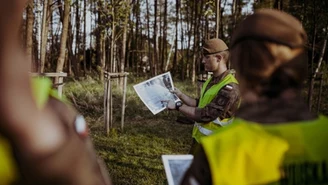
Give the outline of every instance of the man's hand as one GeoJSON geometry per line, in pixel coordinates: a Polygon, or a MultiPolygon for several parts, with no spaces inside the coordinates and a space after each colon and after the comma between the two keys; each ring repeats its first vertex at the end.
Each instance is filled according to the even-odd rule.
{"type": "Polygon", "coordinates": [[[162,100],[162,103],[166,104],[167,109],[171,110],[175,110],[176,109],[175,102],[171,100],[162,100]]]}
{"type": "Polygon", "coordinates": [[[175,94],[180,98],[183,94],[178,88],[174,88],[173,90],[170,90],[170,92],[175,94]]]}

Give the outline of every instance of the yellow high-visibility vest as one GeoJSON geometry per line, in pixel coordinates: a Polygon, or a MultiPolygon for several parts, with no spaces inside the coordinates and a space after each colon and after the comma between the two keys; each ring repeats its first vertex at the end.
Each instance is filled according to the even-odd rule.
{"type": "MultiPolygon", "coordinates": [[[[238,84],[237,80],[235,78],[232,74],[228,74],[220,83],[214,85],[205,92],[205,90],[208,84],[211,80],[211,78],[206,81],[203,86],[201,92],[201,96],[200,98],[198,107],[201,108],[205,107],[208,104],[214,99],[220,90],[221,89],[225,86],[231,83],[235,83],[238,84]]],[[[208,123],[195,123],[192,133],[192,137],[198,142],[200,142],[200,139],[204,136],[210,135],[211,134],[216,130],[221,127],[231,123],[233,121],[233,117],[231,118],[226,118],[222,120],[220,118],[216,118],[216,119],[208,123]]]]}
{"type": "Polygon", "coordinates": [[[12,149],[8,141],[0,135],[0,185],[8,185],[14,182],[17,177],[18,177],[17,172],[17,167],[15,163],[15,161],[12,154],[12,149]]]}
{"type": "Polygon", "coordinates": [[[232,124],[219,130],[214,134],[208,137],[204,137],[201,141],[209,163],[212,179],[214,185],[231,185],[276,184],[309,184],[313,185],[328,184],[328,149],[327,145],[328,137],[328,118],[324,116],[320,115],[318,119],[292,123],[286,123],[267,125],[263,125],[236,118],[232,124]]]}

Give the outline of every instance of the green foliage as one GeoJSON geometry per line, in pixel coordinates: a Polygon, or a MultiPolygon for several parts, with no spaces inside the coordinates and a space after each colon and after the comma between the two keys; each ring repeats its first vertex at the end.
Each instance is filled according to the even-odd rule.
{"type": "MultiPolygon", "coordinates": [[[[191,137],[192,125],[184,125],[176,123],[175,120],[178,113],[174,111],[164,111],[156,115],[152,114],[141,101],[134,90],[132,86],[146,79],[142,78],[135,78],[130,76],[128,81],[126,110],[124,132],[120,128],[121,108],[122,94],[120,88],[116,85],[115,81],[112,82],[114,122],[107,138],[104,127],[103,107],[104,91],[104,86],[98,81],[94,80],[90,77],[85,80],[80,82],[74,81],[66,83],[64,90],[65,95],[70,99],[79,111],[83,113],[88,123],[90,131],[90,136],[94,143],[98,154],[105,162],[114,185],[147,185],[154,184],[159,185],[167,183],[161,157],[164,154],[187,154],[191,143],[191,137]]],[[[195,92],[195,88],[187,82],[177,82],[175,86],[186,92],[195,92]]]]}
{"type": "Polygon", "coordinates": [[[186,153],[190,144],[189,142],[191,130],[189,126],[185,126],[168,123],[168,120],[160,119],[156,119],[155,116],[152,118],[134,120],[127,123],[124,132],[110,132],[109,137],[105,137],[104,132],[99,128],[102,126],[95,127],[91,129],[92,137],[99,155],[105,160],[114,184],[146,184],[166,184],[165,175],[161,158],[161,154],[179,154],[186,153]]]}
{"type": "Polygon", "coordinates": [[[216,9],[215,4],[215,2],[213,1],[208,1],[205,3],[205,7],[209,7],[204,11],[204,16],[215,16],[215,7],[216,9]]]}

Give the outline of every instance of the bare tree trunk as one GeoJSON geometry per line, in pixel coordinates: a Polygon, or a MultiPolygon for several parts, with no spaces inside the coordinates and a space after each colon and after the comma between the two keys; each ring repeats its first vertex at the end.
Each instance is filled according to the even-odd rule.
{"type": "Polygon", "coordinates": [[[195,67],[196,65],[195,74],[195,82],[196,80],[197,75],[200,71],[201,65],[201,63],[199,59],[199,50],[200,52],[199,46],[201,42],[201,36],[205,35],[204,34],[204,29],[202,29],[206,26],[201,23],[203,23],[202,18],[204,6],[204,1],[201,1],[200,6],[201,7],[197,8],[198,20],[196,26],[196,30],[198,30],[198,32],[196,32],[196,41],[195,41],[197,44],[195,49],[196,49],[195,55],[196,53],[195,67]]]}
{"type": "Polygon", "coordinates": [[[314,73],[314,79],[318,73],[322,63],[324,55],[325,55],[326,48],[328,36],[327,35],[324,41],[322,50],[320,56],[318,63],[318,65],[314,73]]]}
{"type": "Polygon", "coordinates": [[[241,15],[241,2],[243,1],[239,0],[233,0],[232,8],[233,24],[231,28],[231,31],[233,31],[236,26],[239,19],[241,15]]]}
{"type": "Polygon", "coordinates": [[[75,48],[74,67],[75,71],[75,76],[78,77],[80,76],[80,47],[81,43],[80,36],[80,11],[80,1],[76,1],[75,7],[76,6],[75,23],[76,27],[75,43],[76,43],[75,48]]]}
{"type": "MultiPolygon", "coordinates": [[[[183,81],[185,80],[186,68],[185,62],[184,59],[185,54],[184,49],[184,31],[183,27],[184,29],[183,22],[185,21],[181,20],[180,21],[181,33],[182,33],[180,37],[181,39],[181,53],[182,57],[181,60],[181,80],[183,81]]],[[[182,14],[181,12],[180,10],[180,14],[182,14]]],[[[179,16],[182,17],[182,15],[179,16]]]]}
{"type": "Polygon", "coordinates": [[[175,31],[175,42],[174,44],[175,46],[174,57],[172,70],[174,74],[175,73],[177,69],[178,53],[178,30],[179,16],[179,12],[180,0],[177,0],[176,3],[176,14],[175,31]]]}
{"type": "MultiPolygon", "coordinates": [[[[206,40],[212,37],[213,37],[211,33],[210,34],[209,21],[209,16],[210,15],[206,14],[205,13],[204,18],[205,19],[203,29],[202,40],[206,40]]],[[[208,10],[209,8],[209,4],[205,4],[205,10],[208,10]]],[[[215,34],[214,37],[216,34],[215,32],[215,34]]]]}
{"type": "MultiPolygon", "coordinates": [[[[33,54],[32,58],[34,59],[36,72],[40,72],[40,68],[39,53],[39,47],[40,43],[39,45],[38,33],[39,33],[38,29],[34,29],[32,37],[33,43],[32,48],[33,46],[33,54]]],[[[37,22],[36,18],[35,21],[36,22],[37,22]]]]}
{"type": "Polygon", "coordinates": [[[308,104],[310,111],[312,108],[312,97],[314,85],[314,81],[316,77],[319,72],[319,70],[321,66],[325,52],[327,43],[328,35],[327,35],[324,41],[324,42],[320,56],[318,63],[318,65],[312,77],[311,78],[309,90],[308,97],[308,104]]]}
{"type": "Polygon", "coordinates": [[[194,0],[194,6],[195,16],[193,24],[194,24],[194,29],[193,31],[194,35],[193,52],[192,69],[192,74],[191,79],[193,84],[194,83],[196,82],[196,67],[198,56],[198,45],[199,39],[198,41],[199,33],[199,23],[200,19],[199,18],[200,16],[198,10],[201,9],[197,6],[195,5],[197,4],[196,0],[194,0]]]}
{"type": "Polygon", "coordinates": [[[236,7],[236,1],[238,0],[232,0],[231,9],[231,17],[232,21],[231,30],[233,30],[236,22],[235,21],[236,7]]]}
{"type": "MultiPolygon", "coordinates": [[[[136,4],[135,5],[135,15],[136,19],[135,32],[135,39],[131,39],[132,50],[136,52],[132,52],[131,55],[132,60],[130,62],[131,64],[130,66],[133,70],[134,68],[138,77],[138,61],[139,55],[136,51],[139,47],[141,45],[139,37],[139,34],[140,36],[142,32],[139,33],[140,23],[141,22],[140,19],[140,0],[137,0],[136,4]],[[135,43],[137,44],[133,44],[133,42],[135,43]]],[[[148,20],[147,19],[147,24],[148,24],[148,20]]],[[[147,31],[148,29],[148,25],[147,26],[147,31]]],[[[149,43],[149,39],[148,42],[146,43],[149,43]]],[[[140,47],[140,48],[144,48],[142,47],[140,47]]],[[[141,53],[140,56],[142,56],[141,53]]],[[[132,27],[131,28],[132,30],[132,27]]]]}
{"type": "MultiPolygon", "coordinates": [[[[168,4],[167,0],[164,0],[164,15],[163,32],[162,47],[163,45],[162,54],[162,65],[161,72],[165,71],[164,66],[165,68],[164,62],[165,64],[167,53],[168,53],[167,50],[167,13],[168,15],[167,8],[168,4]]],[[[169,58],[168,59],[169,61],[169,58]]]]}
{"type": "MultiPolygon", "coordinates": [[[[196,17],[195,12],[195,10],[191,10],[193,11],[189,11],[191,15],[191,16],[190,20],[188,15],[187,17],[188,17],[187,23],[188,22],[189,27],[187,33],[188,31],[188,39],[187,54],[187,58],[186,62],[187,60],[186,69],[186,77],[189,78],[190,76],[190,64],[189,59],[191,55],[190,52],[191,44],[191,40],[193,32],[194,26],[193,21],[196,17]]],[[[194,0],[193,2],[195,2],[194,0]]]]}
{"type": "MultiPolygon", "coordinates": [[[[64,10],[63,21],[63,27],[61,37],[60,51],[58,59],[57,64],[56,72],[59,73],[59,72],[63,72],[63,69],[65,60],[66,46],[68,30],[69,19],[70,5],[70,0],[65,0],[64,10]]],[[[58,83],[58,79],[57,80],[56,78],[55,83],[58,83]]]]}
{"type": "Polygon", "coordinates": [[[57,3],[59,14],[61,23],[62,22],[63,24],[64,18],[64,14],[62,1],[60,0],[58,0],[57,3]]]}
{"type": "MultiPolygon", "coordinates": [[[[115,63],[114,58],[115,60],[114,56],[115,48],[114,50],[115,46],[115,38],[116,32],[115,25],[115,21],[113,21],[112,24],[111,39],[110,43],[111,47],[109,48],[111,48],[110,57],[110,72],[115,72],[115,63]]],[[[113,14],[112,15],[112,20],[115,20],[115,12],[114,14],[115,10],[113,6],[112,10],[113,14]]]]}
{"type": "MultiPolygon", "coordinates": [[[[41,47],[42,29],[42,13],[41,11],[37,11],[35,15],[36,26],[35,33],[35,39],[33,43],[36,44],[35,51],[35,57],[37,65],[37,72],[41,73],[41,58],[40,60],[41,52],[41,47]]],[[[40,10],[42,6],[41,5],[41,1],[40,3],[36,1],[35,5],[35,9],[38,10],[40,10]]]]}
{"type": "Polygon", "coordinates": [[[44,0],[43,9],[42,25],[41,38],[41,48],[40,55],[41,67],[40,72],[43,73],[44,71],[45,64],[47,43],[48,33],[48,23],[47,19],[48,13],[48,0],[44,0]]]}
{"type": "Polygon", "coordinates": [[[162,72],[163,60],[163,41],[163,36],[164,32],[163,25],[164,11],[163,0],[157,0],[159,1],[157,5],[159,11],[157,21],[158,19],[157,25],[158,25],[157,29],[158,28],[157,42],[158,48],[157,52],[158,57],[157,58],[158,62],[157,66],[158,72],[159,74],[161,70],[162,72]]]}
{"type": "Polygon", "coordinates": [[[151,69],[153,77],[155,75],[157,75],[158,63],[158,39],[157,30],[158,32],[157,28],[158,24],[157,26],[157,0],[154,0],[154,30],[153,41],[154,39],[153,45],[154,43],[154,48],[153,61],[152,61],[154,65],[153,64],[154,69],[151,69]]]}
{"type": "Polygon", "coordinates": [[[106,38],[105,34],[103,34],[103,39],[101,41],[101,73],[98,75],[101,75],[101,79],[102,81],[104,76],[103,74],[105,70],[106,62],[106,44],[107,36],[106,38]]]}
{"type": "MultiPolygon", "coordinates": [[[[129,10],[125,12],[129,12],[125,16],[123,31],[122,48],[122,54],[120,66],[120,72],[122,72],[122,74],[125,70],[126,55],[127,41],[127,28],[129,20],[130,15],[130,0],[126,0],[126,9],[129,10]]],[[[123,91],[124,78],[120,78],[120,86],[123,91]]]]}
{"type": "Polygon", "coordinates": [[[83,14],[84,22],[83,27],[84,25],[83,30],[83,66],[84,76],[86,76],[87,69],[86,64],[87,63],[86,58],[86,23],[87,25],[86,16],[86,0],[84,0],[84,5],[83,14]]]}
{"type": "Polygon", "coordinates": [[[50,67],[57,65],[53,63],[55,62],[53,61],[56,61],[57,57],[57,53],[53,51],[57,51],[56,47],[57,43],[58,43],[56,37],[58,36],[56,35],[55,34],[54,17],[52,11],[50,14],[50,22],[49,29],[51,30],[49,30],[51,38],[51,43],[50,50],[51,52],[49,53],[47,66],[46,67],[50,69],[52,68],[50,67]]]}
{"type": "MultiPolygon", "coordinates": [[[[125,70],[126,55],[127,41],[127,29],[129,18],[129,13],[125,15],[124,25],[123,29],[123,33],[122,48],[122,56],[120,66],[120,72],[124,72],[125,70]]],[[[126,7],[129,11],[130,7],[130,1],[128,0],[126,0],[126,3],[127,7],[126,7]]],[[[121,80],[123,86],[123,79],[122,81],[121,80]]]]}
{"type": "Polygon", "coordinates": [[[311,67],[310,65],[311,69],[311,76],[312,76],[314,71],[313,70],[314,61],[315,55],[315,50],[316,40],[317,30],[316,17],[315,6],[316,4],[314,0],[313,3],[312,15],[313,19],[313,31],[314,29],[313,34],[312,49],[312,50],[311,67]]]}
{"type": "MultiPolygon", "coordinates": [[[[93,50],[94,50],[94,47],[92,43],[94,42],[94,38],[92,34],[90,36],[90,46],[89,44],[90,52],[90,62],[89,69],[90,73],[92,71],[92,67],[94,59],[95,58],[93,50]]],[[[96,9],[95,1],[97,0],[90,0],[91,6],[90,4],[91,8],[91,9],[93,12],[97,12],[96,9]]],[[[95,26],[97,22],[96,18],[93,19],[91,15],[91,30],[94,30],[95,28],[95,26]]],[[[99,33],[97,33],[96,38],[97,41],[98,37],[99,33]]]]}
{"type": "Polygon", "coordinates": [[[110,54],[110,72],[115,72],[115,66],[114,55],[115,49],[114,51],[115,45],[115,36],[116,32],[114,22],[112,26],[111,42],[109,43],[111,43],[110,46],[111,44],[110,51],[111,49],[110,54]]]}
{"type": "Polygon", "coordinates": [[[219,38],[222,39],[224,38],[224,32],[223,19],[224,7],[226,7],[227,1],[227,0],[225,0],[224,3],[224,4],[220,9],[220,14],[219,27],[220,25],[219,30],[220,28],[219,34],[219,38]]]}
{"type": "Polygon", "coordinates": [[[98,16],[97,25],[97,36],[96,43],[97,61],[97,69],[100,81],[102,81],[104,80],[104,76],[105,64],[105,55],[106,55],[104,50],[105,46],[104,47],[105,41],[104,30],[103,19],[104,21],[104,16],[102,12],[104,8],[103,1],[98,1],[97,4],[98,4],[98,8],[97,12],[98,16]]]}
{"type": "MultiPolygon", "coordinates": [[[[66,48],[67,52],[66,51],[67,57],[64,59],[66,60],[65,64],[67,64],[67,72],[70,77],[72,74],[72,64],[75,65],[74,63],[75,61],[73,51],[73,43],[74,37],[72,21],[73,16],[69,15],[68,32],[67,40],[66,44],[67,44],[66,48]]],[[[75,68],[74,70],[74,74],[76,74],[75,68]]]]}
{"type": "Polygon", "coordinates": [[[216,33],[215,37],[218,38],[219,38],[220,34],[220,29],[221,13],[221,0],[216,0],[216,33]]]}
{"type": "Polygon", "coordinates": [[[310,68],[311,66],[311,74],[312,76],[314,71],[313,70],[314,63],[315,53],[316,37],[316,31],[317,33],[316,23],[314,26],[314,32],[312,46],[312,54],[310,68]]]}
{"type": "Polygon", "coordinates": [[[29,4],[27,6],[27,12],[26,37],[26,52],[28,60],[30,60],[31,64],[31,70],[32,72],[36,72],[37,70],[37,64],[33,58],[33,27],[34,17],[33,13],[34,1],[32,0],[30,0],[29,4]]]}
{"type": "Polygon", "coordinates": [[[129,61],[127,62],[127,66],[126,66],[128,70],[130,69],[137,73],[136,74],[138,77],[138,63],[137,65],[138,59],[137,61],[138,55],[137,51],[138,45],[140,48],[139,39],[139,32],[140,16],[139,9],[140,5],[139,4],[139,0],[137,0],[133,5],[132,11],[133,10],[132,16],[135,18],[131,18],[137,21],[136,22],[135,27],[131,26],[130,28],[130,32],[132,35],[132,36],[129,43],[131,49],[129,53],[129,61]]]}
{"type": "Polygon", "coordinates": [[[148,60],[150,68],[151,75],[155,74],[154,73],[153,70],[154,66],[153,63],[154,65],[153,60],[154,60],[151,56],[151,46],[150,31],[150,19],[149,4],[148,0],[146,0],[147,17],[147,32],[148,38],[147,36],[148,40],[148,60]]]}
{"type": "MultiPolygon", "coordinates": [[[[140,48],[145,48],[145,44],[146,45],[143,41],[142,43],[142,30],[138,31],[139,30],[138,28],[142,27],[141,25],[142,23],[140,15],[138,13],[137,17],[136,30],[136,34],[137,38],[136,39],[136,43],[141,46],[140,48]]],[[[137,71],[137,76],[138,74],[138,58],[140,62],[142,58],[142,53],[136,53],[137,56],[134,58],[136,58],[136,62],[135,63],[137,71]]],[[[138,10],[137,12],[140,12],[140,0],[137,0],[138,10]]],[[[147,25],[147,30],[149,30],[149,25],[147,25]]],[[[148,44],[151,42],[148,40],[147,44],[148,44]]],[[[147,20],[149,17],[150,16],[147,16],[147,20]]],[[[140,47],[136,47],[138,50],[139,48],[140,47]]],[[[147,21],[148,23],[148,20],[147,21]]],[[[150,49],[149,50],[150,52],[150,49]]]]}

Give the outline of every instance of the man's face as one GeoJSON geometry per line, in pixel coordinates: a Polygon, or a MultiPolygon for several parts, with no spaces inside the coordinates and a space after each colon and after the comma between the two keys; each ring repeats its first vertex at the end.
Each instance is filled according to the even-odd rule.
{"type": "Polygon", "coordinates": [[[210,55],[204,55],[202,61],[203,65],[204,63],[205,71],[209,72],[213,72],[218,70],[219,68],[220,55],[214,54],[210,55]]]}

